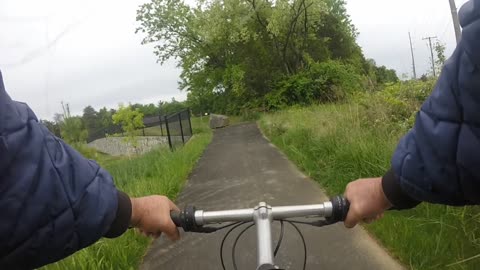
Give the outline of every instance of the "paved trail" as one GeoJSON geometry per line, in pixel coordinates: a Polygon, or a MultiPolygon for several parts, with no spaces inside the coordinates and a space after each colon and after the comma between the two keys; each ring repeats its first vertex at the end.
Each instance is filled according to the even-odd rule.
{"type": "MultiPolygon", "coordinates": [[[[265,201],[271,205],[307,204],[323,202],[328,199],[319,186],[305,176],[282,154],[263,137],[255,124],[242,124],[215,131],[213,140],[198,163],[178,200],[179,205],[194,204],[200,209],[215,210],[252,207],[260,201],[265,201]]],[[[349,230],[345,229],[342,223],[322,228],[301,226],[308,247],[307,270],[325,269],[401,269],[403,268],[360,228],[349,230]]],[[[225,231],[207,235],[201,234],[184,234],[182,240],[175,243],[171,243],[162,238],[154,242],[145,256],[141,269],[146,270],[160,269],[221,270],[219,248],[225,231]]],[[[287,227],[285,237],[276,262],[285,269],[302,270],[303,252],[301,240],[292,228],[287,227]]],[[[256,262],[255,231],[250,229],[237,249],[237,259],[239,270],[248,269],[255,269],[256,262]]],[[[233,269],[231,262],[231,248],[225,253],[227,269],[233,269]]],[[[275,240],[279,232],[279,226],[275,226],[273,236],[275,240]]],[[[231,241],[226,246],[231,247],[231,241]]]]}

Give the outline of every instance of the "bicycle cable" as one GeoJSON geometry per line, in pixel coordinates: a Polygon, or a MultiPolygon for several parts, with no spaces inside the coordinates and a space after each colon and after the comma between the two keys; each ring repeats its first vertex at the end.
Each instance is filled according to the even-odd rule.
{"type": "Polygon", "coordinates": [[[284,233],[284,221],[282,220],[280,220],[281,228],[281,230],[278,242],[277,243],[274,253],[274,258],[275,258],[281,245],[283,239],[284,233]]]}
{"type": "Polygon", "coordinates": [[[307,269],[306,268],[307,256],[307,249],[305,240],[303,235],[298,227],[294,223],[290,221],[285,221],[287,222],[295,228],[301,238],[303,244],[304,254],[303,270],[307,269]]]}
{"type": "MultiPolygon", "coordinates": [[[[237,236],[234,241],[231,254],[232,256],[232,262],[234,270],[238,270],[238,265],[237,267],[235,253],[237,245],[242,235],[249,229],[255,225],[253,222],[240,222],[238,223],[231,224],[227,226],[229,227],[233,226],[225,235],[222,240],[220,248],[220,254],[221,262],[223,270],[226,270],[225,262],[223,256],[223,251],[226,240],[231,233],[236,229],[243,225],[248,224],[237,236]]],[[[274,252],[274,256],[276,256],[282,244],[285,231],[284,226],[284,222],[288,223],[296,230],[302,241],[304,257],[303,260],[303,270],[307,269],[306,268],[307,256],[307,251],[306,242],[304,237],[301,231],[295,223],[300,224],[309,225],[313,225],[310,223],[292,220],[279,220],[281,225],[279,238],[274,252]]]]}
{"type": "Polygon", "coordinates": [[[236,263],[235,251],[237,246],[237,244],[242,235],[249,229],[255,225],[256,224],[250,224],[250,225],[243,229],[236,238],[233,245],[232,252],[232,261],[234,269],[234,270],[238,270],[236,263]]]}
{"type": "Polygon", "coordinates": [[[220,248],[220,256],[222,267],[223,270],[227,270],[226,269],[223,256],[223,248],[226,240],[230,234],[234,230],[240,226],[245,224],[249,222],[238,222],[240,223],[235,223],[237,224],[233,226],[225,235],[222,240],[220,248]]]}

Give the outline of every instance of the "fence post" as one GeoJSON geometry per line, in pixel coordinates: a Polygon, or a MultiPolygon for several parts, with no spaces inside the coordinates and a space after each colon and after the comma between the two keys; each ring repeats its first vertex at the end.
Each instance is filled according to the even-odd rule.
{"type": "Polygon", "coordinates": [[[164,117],[166,128],[167,134],[169,146],[171,150],[172,151],[173,151],[173,147],[172,145],[170,133],[169,129],[167,116],[165,116],[165,119],[164,117]]]}
{"type": "Polygon", "coordinates": [[[184,135],[182,121],[181,117],[181,113],[182,112],[178,113],[178,117],[180,128],[182,140],[183,144],[185,144],[184,135]]]}
{"type": "Polygon", "coordinates": [[[162,119],[161,115],[159,116],[160,124],[161,132],[161,136],[164,136],[163,130],[162,119]]]}
{"type": "Polygon", "coordinates": [[[145,136],[145,127],[142,128],[143,134],[144,138],[145,136]]]}
{"type": "Polygon", "coordinates": [[[190,109],[188,109],[188,118],[190,130],[190,136],[193,136],[193,133],[191,121],[191,116],[190,109]]]}

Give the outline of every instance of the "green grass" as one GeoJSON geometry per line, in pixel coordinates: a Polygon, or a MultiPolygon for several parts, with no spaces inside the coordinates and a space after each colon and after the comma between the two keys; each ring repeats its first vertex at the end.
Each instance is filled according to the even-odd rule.
{"type": "MultiPolygon", "coordinates": [[[[194,119],[194,128],[197,132],[186,145],[175,152],[156,150],[139,157],[130,159],[120,158],[114,158],[82,149],[82,153],[86,153],[97,159],[113,176],[117,187],[135,197],[156,194],[162,194],[175,199],[192,169],[210,141],[212,136],[210,130],[206,127],[204,122],[194,119]]],[[[47,266],[41,269],[51,270],[62,269],[137,269],[144,253],[151,240],[129,230],[121,237],[114,239],[102,239],[92,246],[78,252],[74,255],[62,261],[47,266]]]]}
{"type": "MultiPolygon", "coordinates": [[[[347,183],[358,178],[382,176],[390,166],[390,158],[403,131],[388,123],[379,123],[374,127],[365,120],[365,111],[357,105],[345,105],[327,105],[292,109],[264,116],[259,122],[263,131],[272,141],[276,145],[309,176],[320,183],[330,195],[342,194],[347,183]]],[[[366,227],[385,247],[407,267],[413,269],[477,269],[480,264],[480,249],[480,207],[464,207],[458,208],[427,204],[423,204],[413,210],[388,212],[382,220],[366,227]]]]}

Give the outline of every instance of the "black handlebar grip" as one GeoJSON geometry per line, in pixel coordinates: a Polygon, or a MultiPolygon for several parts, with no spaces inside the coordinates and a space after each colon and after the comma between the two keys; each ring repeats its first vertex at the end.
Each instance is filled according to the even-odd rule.
{"type": "Polygon", "coordinates": [[[170,214],[172,220],[177,227],[182,227],[182,225],[181,212],[175,211],[171,211],[170,214]]]}
{"type": "Polygon", "coordinates": [[[194,206],[187,205],[182,211],[178,212],[175,211],[171,211],[170,214],[172,220],[175,224],[177,227],[181,227],[186,232],[196,231],[200,228],[196,225],[195,219],[195,215],[196,209],[194,206]]]}
{"type": "Polygon", "coordinates": [[[336,196],[331,199],[332,207],[332,213],[331,217],[327,218],[328,221],[332,223],[340,222],[341,221],[345,221],[346,218],[349,210],[350,204],[348,200],[344,197],[340,195],[336,196]]]}

